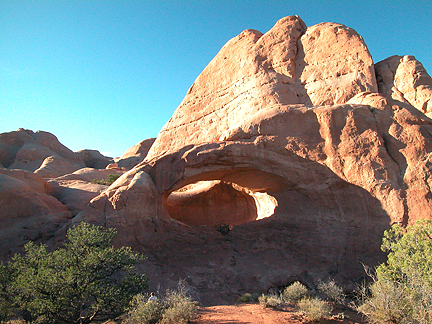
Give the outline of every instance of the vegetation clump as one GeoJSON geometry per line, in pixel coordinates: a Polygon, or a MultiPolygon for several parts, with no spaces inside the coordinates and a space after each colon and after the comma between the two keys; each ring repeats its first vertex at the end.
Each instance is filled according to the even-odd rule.
{"type": "Polygon", "coordinates": [[[259,294],[257,293],[244,293],[244,294],[238,297],[237,299],[237,303],[251,303],[258,302],[259,296],[259,294]]]}
{"type": "Polygon", "coordinates": [[[145,275],[136,274],[136,264],[142,260],[143,256],[134,252],[128,247],[113,249],[112,242],[117,232],[113,229],[106,230],[100,227],[82,223],[68,230],[67,235],[68,242],[63,247],[52,252],[48,251],[45,245],[36,245],[32,242],[25,244],[25,255],[16,254],[8,265],[1,265],[1,282],[4,286],[3,292],[0,296],[0,304],[3,309],[14,309],[26,322],[35,323],[90,323],[92,320],[114,318],[124,312],[136,294],[148,288],[148,281],[145,275]]]}
{"type": "Polygon", "coordinates": [[[400,225],[393,225],[390,230],[385,231],[381,249],[388,253],[387,261],[379,266],[374,273],[369,273],[373,281],[368,290],[365,286],[360,292],[361,305],[357,308],[372,322],[379,323],[394,323],[403,324],[414,323],[425,324],[432,323],[432,222],[428,220],[419,220],[414,225],[408,226],[405,231],[400,225]]]}
{"type": "MultiPolygon", "coordinates": [[[[301,312],[311,321],[317,321],[331,316],[332,308],[329,303],[315,295],[303,284],[297,281],[287,287],[279,294],[274,293],[269,295],[260,295],[259,300],[260,306],[277,308],[281,306],[285,303],[294,303],[300,312],[301,312]]],[[[338,286],[332,281],[325,282],[321,282],[319,286],[322,290],[325,287],[330,287],[332,288],[331,292],[335,293],[333,288],[338,286]]],[[[339,288],[335,290],[339,293],[339,288]]]]}
{"type": "Polygon", "coordinates": [[[330,301],[334,302],[338,304],[343,305],[345,304],[346,297],[343,291],[343,287],[338,286],[334,280],[329,280],[327,281],[320,281],[317,287],[318,294],[324,299],[330,301]]]}
{"type": "Polygon", "coordinates": [[[304,298],[298,302],[298,309],[311,321],[318,321],[324,319],[322,318],[330,317],[332,309],[327,302],[324,301],[317,297],[312,298],[304,298]]]}
{"type": "Polygon", "coordinates": [[[272,307],[272,308],[276,308],[283,304],[283,300],[277,294],[273,293],[268,295],[262,294],[262,295],[258,297],[259,304],[267,308],[272,307]]]}
{"type": "Polygon", "coordinates": [[[117,180],[120,176],[119,174],[108,174],[106,178],[104,179],[95,179],[91,181],[91,182],[95,184],[99,184],[109,186],[117,180]]]}
{"type": "Polygon", "coordinates": [[[309,296],[309,292],[306,286],[301,283],[297,281],[296,281],[284,289],[281,295],[283,300],[288,303],[295,303],[308,296],[309,296]]]}
{"type": "Polygon", "coordinates": [[[230,230],[231,230],[230,225],[226,224],[222,222],[215,225],[215,229],[223,235],[225,235],[229,234],[230,230]]]}
{"type": "Polygon", "coordinates": [[[176,289],[166,291],[164,297],[151,299],[148,295],[141,295],[136,296],[132,305],[128,312],[127,319],[123,322],[126,324],[185,324],[192,320],[196,317],[198,308],[196,303],[192,299],[183,283],[180,281],[176,289]]]}

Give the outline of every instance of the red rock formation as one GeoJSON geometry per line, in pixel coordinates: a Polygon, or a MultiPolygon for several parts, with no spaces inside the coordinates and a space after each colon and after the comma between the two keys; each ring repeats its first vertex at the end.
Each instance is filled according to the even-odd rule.
{"type": "Polygon", "coordinates": [[[119,168],[132,169],[136,165],[144,160],[147,154],[154,142],[156,138],[150,138],[144,140],[125,151],[123,155],[119,158],[115,160],[119,168]]]}
{"type": "Polygon", "coordinates": [[[82,159],[84,162],[86,167],[90,168],[103,169],[109,164],[113,162],[113,158],[107,157],[103,155],[98,151],[97,150],[93,150],[85,149],[86,150],[81,150],[76,152],[82,159]]]}
{"type": "Polygon", "coordinates": [[[4,133],[0,134],[0,163],[5,167],[9,169],[20,169],[34,172],[38,170],[42,177],[56,177],[64,174],[71,173],[85,166],[81,158],[59,142],[55,136],[47,132],[39,131],[35,133],[29,130],[20,129],[14,132],[4,133]]]}
{"type": "Polygon", "coordinates": [[[106,179],[109,174],[116,174],[121,175],[125,171],[113,170],[84,168],[69,174],[54,179],[50,179],[48,182],[53,188],[50,193],[70,210],[73,216],[84,210],[87,205],[93,198],[97,196],[107,188],[107,186],[91,182],[94,180],[106,179]]]}
{"type": "Polygon", "coordinates": [[[430,158],[432,150],[432,121],[424,113],[429,113],[429,77],[419,63],[410,57],[390,58],[374,66],[366,45],[356,31],[339,24],[325,23],[307,28],[297,15],[281,19],[267,34],[248,29],[227,43],[199,76],[152,146],[145,160],[123,175],[111,186],[90,201],[89,205],[57,234],[60,238],[67,226],[83,220],[118,229],[116,244],[132,246],[149,256],[145,268],[153,283],[171,286],[183,277],[205,303],[229,302],[245,291],[264,291],[272,287],[281,287],[299,279],[311,286],[330,275],[349,288],[364,277],[362,263],[373,266],[382,260],[380,249],[382,234],[392,222],[407,224],[421,217],[430,218],[432,209],[430,158]],[[228,235],[222,235],[213,227],[219,221],[234,226],[228,235]]]}
{"type": "Polygon", "coordinates": [[[203,71],[189,90],[186,96],[169,121],[161,130],[147,157],[148,160],[172,150],[176,150],[186,145],[217,141],[222,134],[243,120],[268,107],[280,104],[328,105],[345,103],[356,94],[363,91],[377,91],[372,59],[363,40],[354,30],[339,24],[325,23],[307,28],[302,20],[297,15],[280,19],[273,28],[265,34],[252,30],[247,30],[229,41],[203,71]]]}
{"type": "Polygon", "coordinates": [[[379,92],[385,95],[401,102],[408,103],[424,113],[428,117],[432,117],[432,79],[427,73],[421,63],[412,56],[393,56],[375,64],[375,68],[377,72],[378,80],[379,92]]]}
{"type": "Polygon", "coordinates": [[[31,240],[37,243],[45,243],[54,236],[55,231],[69,219],[73,216],[68,209],[56,199],[50,195],[52,188],[48,183],[39,176],[28,171],[20,170],[12,170],[0,169],[0,259],[10,258],[14,253],[22,251],[24,244],[31,240]]]}

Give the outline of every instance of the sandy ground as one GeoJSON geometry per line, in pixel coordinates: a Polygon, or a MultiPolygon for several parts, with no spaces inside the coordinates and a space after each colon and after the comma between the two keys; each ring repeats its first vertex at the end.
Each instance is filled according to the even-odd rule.
{"type": "MultiPolygon", "coordinates": [[[[256,304],[240,304],[238,305],[229,305],[206,307],[200,307],[198,313],[197,319],[192,322],[194,324],[279,324],[301,324],[312,323],[304,317],[304,315],[296,311],[295,307],[291,306],[287,306],[281,309],[276,310],[271,308],[265,308],[256,304]]],[[[336,318],[320,321],[319,324],[365,324],[366,322],[362,320],[361,316],[356,313],[349,310],[342,310],[346,318],[336,318]]],[[[334,313],[337,314],[338,310],[334,313]]]]}

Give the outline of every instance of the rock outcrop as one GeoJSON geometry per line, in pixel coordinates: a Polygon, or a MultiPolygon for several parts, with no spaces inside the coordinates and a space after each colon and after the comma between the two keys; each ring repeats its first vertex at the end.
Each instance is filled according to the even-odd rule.
{"type": "Polygon", "coordinates": [[[84,162],[86,167],[91,168],[100,169],[104,169],[109,164],[114,162],[115,161],[111,158],[103,155],[99,152],[100,151],[94,150],[84,149],[86,150],[81,150],[75,153],[81,157],[81,158],[84,162]]]}
{"type": "Polygon", "coordinates": [[[377,74],[379,92],[398,101],[410,104],[422,112],[428,117],[432,117],[432,79],[427,73],[422,64],[413,57],[414,56],[392,56],[376,64],[375,67],[377,74]]]}
{"type": "Polygon", "coordinates": [[[5,168],[12,169],[19,169],[33,172],[37,171],[43,177],[54,177],[73,172],[86,166],[81,158],[69,149],[60,143],[54,135],[47,132],[39,131],[35,133],[29,130],[20,129],[13,132],[0,134],[0,162],[5,168]]]}
{"type": "Polygon", "coordinates": [[[52,187],[38,175],[28,171],[0,169],[0,258],[5,259],[9,258],[17,252],[22,252],[24,244],[31,240],[37,243],[45,243],[54,236],[54,234],[72,215],[67,208],[51,195],[52,187]]]}
{"type": "Polygon", "coordinates": [[[87,168],[83,168],[75,172],[63,176],[48,180],[48,182],[52,187],[51,194],[69,209],[73,216],[84,210],[87,205],[93,198],[97,196],[107,188],[107,186],[95,183],[93,183],[93,180],[97,180],[106,179],[108,175],[113,174],[122,175],[125,171],[87,168]]]}
{"type": "Polygon", "coordinates": [[[150,138],[144,140],[125,151],[123,155],[119,158],[115,160],[118,167],[126,169],[132,169],[136,165],[144,160],[148,153],[156,138],[150,138]]]}
{"type": "Polygon", "coordinates": [[[254,30],[247,30],[228,42],[198,77],[171,118],[161,131],[147,158],[150,159],[172,150],[178,149],[186,145],[217,141],[223,133],[243,120],[268,107],[280,104],[302,104],[310,106],[341,104],[346,102],[357,93],[364,91],[377,92],[377,88],[372,59],[362,38],[354,30],[339,24],[324,23],[308,28],[298,16],[291,16],[281,19],[266,35],[254,30]]]}

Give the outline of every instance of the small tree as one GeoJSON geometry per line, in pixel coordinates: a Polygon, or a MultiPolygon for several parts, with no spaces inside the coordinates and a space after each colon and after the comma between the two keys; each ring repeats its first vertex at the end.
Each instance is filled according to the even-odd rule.
{"type": "Polygon", "coordinates": [[[376,274],[371,277],[374,281],[370,287],[370,296],[364,297],[364,302],[358,309],[375,322],[404,324],[405,323],[415,323],[426,324],[432,322],[432,222],[428,220],[419,220],[413,225],[407,227],[406,232],[401,226],[395,225],[388,231],[384,233],[382,248],[383,251],[389,252],[387,262],[379,266],[376,270],[376,274]]]}
{"type": "Polygon", "coordinates": [[[143,258],[140,254],[134,252],[128,247],[113,249],[112,242],[116,233],[115,229],[104,230],[103,228],[85,223],[82,223],[66,232],[68,241],[63,248],[58,249],[49,253],[44,245],[36,245],[31,242],[25,245],[25,255],[15,255],[10,265],[16,276],[13,281],[11,291],[14,304],[26,321],[38,323],[90,323],[91,320],[102,317],[112,318],[122,313],[128,306],[134,295],[149,287],[145,276],[136,273],[135,265],[143,258]]]}

